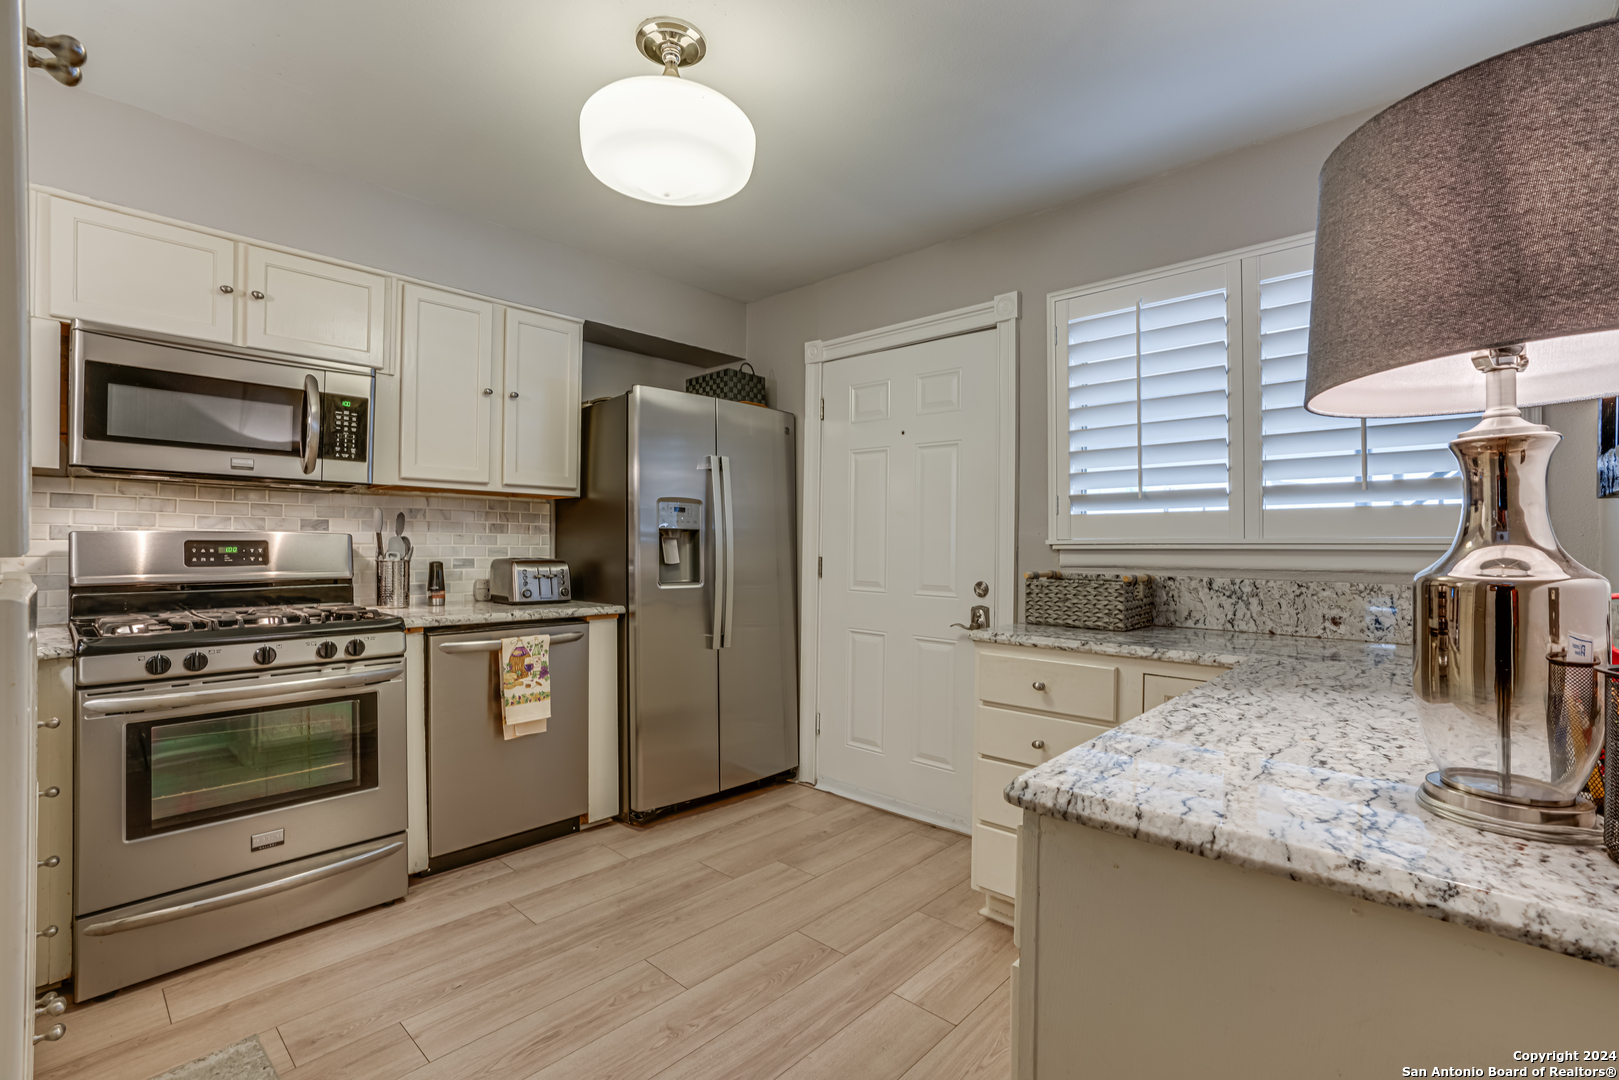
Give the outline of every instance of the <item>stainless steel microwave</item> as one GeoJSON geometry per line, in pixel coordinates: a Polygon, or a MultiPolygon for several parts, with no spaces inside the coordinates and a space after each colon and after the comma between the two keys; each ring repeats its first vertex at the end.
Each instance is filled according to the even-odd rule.
{"type": "Polygon", "coordinates": [[[291,357],[282,358],[232,347],[143,336],[113,328],[77,323],[72,327],[69,363],[69,468],[179,474],[208,477],[357,484],[371,481],[371,407],[376,377],[363,369],[291,357]]]}

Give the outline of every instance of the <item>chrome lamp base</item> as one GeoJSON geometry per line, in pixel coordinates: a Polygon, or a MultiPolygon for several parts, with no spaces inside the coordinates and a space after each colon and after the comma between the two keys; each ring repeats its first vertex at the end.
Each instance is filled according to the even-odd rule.
{"type": "Polygon", "coordinates": [[[1418,789],[1418,802],[1434,814],[1463,825],[1528,840],[1576,845],[1602,845],[1604,841],[1601,819],[1591,799],[1581,793],[1570,803],[1534,803],[1510,801],[1474,790],[1467,790],[1449,783],[1437,771],[1428,774],[1418,789]]]}

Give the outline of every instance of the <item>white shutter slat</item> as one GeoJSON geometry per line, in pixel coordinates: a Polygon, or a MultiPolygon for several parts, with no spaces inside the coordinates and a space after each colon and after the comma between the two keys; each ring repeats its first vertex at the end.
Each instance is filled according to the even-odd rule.
{"type": "Polygon", "coordinates": [[[1262,506],[1267,509],[1379,506],[1458,501],[1461,493],[1454,460],[1446,443],[1477,418],[1472,416],[1397,418],[1369,421],[1318,416],[1304,409],[1312,270],[1259,280],[1262,506]]]}
{"type": "Polygon", "coordinates": [[[1160,298],[1170,289],[1166,281],[1143,288],[1135,307],[1067,318],[1070,508],[1075,514],[1156,513],[1229,509],[1230,436],[1228,296],[1222,287],[1152,301],[1142,294],[1156,290],[1160,298]]]}

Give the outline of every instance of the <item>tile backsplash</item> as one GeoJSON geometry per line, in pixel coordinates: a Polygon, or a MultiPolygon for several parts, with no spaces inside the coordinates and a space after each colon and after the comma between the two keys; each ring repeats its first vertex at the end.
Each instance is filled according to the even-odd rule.
{"type": "Polygon", "coordinates": [[[1291,636],[1406,644],[1412,642],[1414,597],[1412,584],[1199,577],[1167,575],[1154,579],[1154,625],[1251,632],[1291,636]]]}
{"type": "Polygon", "coordinates": [[[474,581],[487,576],[491,559],[503,557],[550,557],[554,548],[551,500],[448,494],[314,491],[262,484],[230,486],[204,482],[37,476],[33,478],[30,552],[19,564],[33,575],[40,592],[39,622],[42,626],[65,622],[67,613],[67,536],[73,530],[164,529],[195,531],[325,531],[350,533],[354,541],[356,598],[363,603],[375,602],[374,513],[381,509],[389,535],[398,512],[406,513],[406,533],[413,543],[411,602],[424,603],[428,562],[443,561],[449,598],[471,599],[474,581]]]}

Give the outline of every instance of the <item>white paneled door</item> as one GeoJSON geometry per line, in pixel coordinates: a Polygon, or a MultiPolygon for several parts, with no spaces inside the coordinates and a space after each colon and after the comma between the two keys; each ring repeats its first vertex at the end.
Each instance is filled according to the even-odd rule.
{"type": "Polygon", "coordinates": [[[969,622],[969,610],[996,581],[996,537],[999,488],[998,332],[987,330],[825,363],[823,377],[825,413],[821,439],[821,551],[817,772],[821,784],[966,830],[971,817],[973,650],[966,631],[950,624],[969,622]]]}

